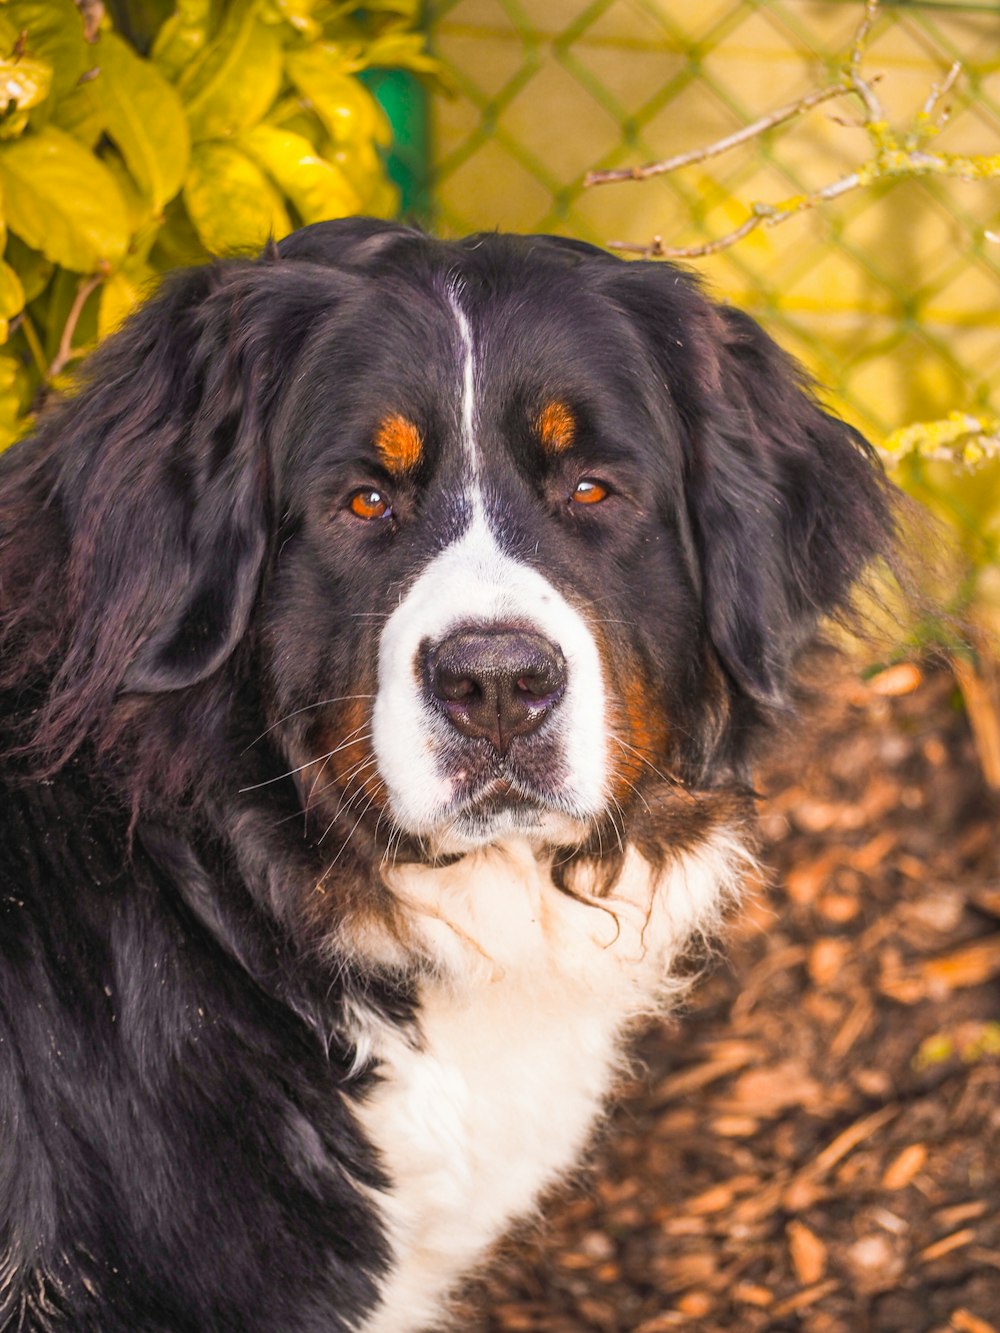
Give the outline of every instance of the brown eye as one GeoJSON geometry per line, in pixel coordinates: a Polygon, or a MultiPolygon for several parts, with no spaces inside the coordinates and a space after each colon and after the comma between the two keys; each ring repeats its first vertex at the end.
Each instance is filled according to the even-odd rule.
{"type": "Polygon", "coordinates": [[[602,483],[591,479],[584,479],[578,483],[571,497],[574,502],[589,505],[597,504],[607,498],[609,491],[602,483]]]}
{"type": "Polygon", "coordinates": [[[392,509],[388,498],[381,492],[373,488],[363,488],[353,494],[349,502],[349,508],[353,515],[365,521],[385,518],[391,515],[392,509]]]}

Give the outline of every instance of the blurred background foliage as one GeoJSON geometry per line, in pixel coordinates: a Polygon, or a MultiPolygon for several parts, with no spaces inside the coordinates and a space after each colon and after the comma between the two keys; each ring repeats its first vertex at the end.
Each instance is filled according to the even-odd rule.
{"type": "MultiPolygon", "coordinates": [[[[0,278],[0,445],[12,439],[87,350],[119,324],[165,270],[217,254],[251,252],[302,223],[357,212],[408,216],[448,236],[491,227],[567,234],[595,241],[696,247],[735,229],[760,202],[804,198],[858,165],[871,135],[851,101],[824,104],[725,153],[649,180],[587,190],[587,172],[643,163],[706,147],[840,77],[864,11],[862,0],[374,0],[362,6],[330,0],[0,0],[0,188],[4,247],[0,278]]],[[[886,451],[897,481],[947,522],[957,549],[943,601],[974,625],[961,667],[982,697],[1000,787],[1000,695],[990,637],[1000,632],[1000,184],[985,167],[977,180],[930,174],[888,176],[690,262],[719,297],[747,308],[816,375],[832,405],[886,451]]],[[[882,0],[865,43],[864,61],[890,129],[918,124],[929,92],[960,64],[934,145],[1000,168],[1000,4],[986,0],[882,0]]],[[[940,626],[920,626],[917,638],[941,634],[940,626]]]]}
{"type": "Polygon", "coordinates": [[[433,66],[415,24],[418,0],[375,0],[364,7],[313,0],[4,0],[0,5],[0,188],[4,244],[0,282],[0,445],[9,442],[81,355],[120,323],[165,270],[218,255],[251,252],[302,224],[359,212],[393,216],[400,197],[385,168],[393,136],[387,116],[363,79],[372,70],[428,71],[433,66]]]}

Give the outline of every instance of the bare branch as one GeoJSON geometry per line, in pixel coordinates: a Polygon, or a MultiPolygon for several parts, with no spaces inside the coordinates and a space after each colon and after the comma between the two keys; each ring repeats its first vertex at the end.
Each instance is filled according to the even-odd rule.
{"type": "Polygon", "coordinates": [[[656,236],[648,247],[633,243],[613,241],[608,242],[608,248],[623,253],[631,253],[647,259],[658,258],[693,258],[706,256],[728,247],[748,234],[764,221],[763,215],[753,214],[738,228],[724,236],[697,246],[681,247],[665,247],[660,236],[656,236]]]}
{"type": "Polygon", "coordinates": [[[866,0],[864,16],[852,42],[850,57],[850,70],[852,74],[857,74],[863,60],[871,30],[878,14],[879,0],[866,0]]]}
{"type": "Polygon", "coordinates": [[[81,278],[78,283],[77,290],[63,329],[57,353],[48,368],[47,378],[50,382],[58,376],[75,354],[72,347],[72,340],[81,314],[88,298],[104,279],[104,274],[99,272],[87,278],[81,278]]]}
{"type": "Polygon", "coordinates": [[[610,242],[610,248],[648,258],[701,258],[726,249],[757,229],[774,227],[809,209],[879,180],[930,175],[939,175],[971,181],[1000,178],[1000,154],[957,154],[932,151],[927,146],[947,121],[950,107],[941,104],[960,76],[961,65],[955,61],[940,84],[933,85],[913,123],[900,132],[891,128],[875,88],[880,75],[864,76],[861,69],[867,43],[879,11],[879,0],[865,0],[864,12],[839,83],[814,92],[776,110],[716,142],[643,167],[588,173],[586,185],[645,179],[706,160],[756,138],[772,128],[796,119],[821,103],[844,95],[858,98],[863,112],[858,122],[839,121],[865,131],[871,146],[870,155],[854,171],[808,194],[775,203],[755,202],[743,222],[722,236],[689,246],[666,246],[658,235],[650,243],[610,242]]]}
{"type": "Polygon", "coordinates": [[[849,82],[841,82],[805,96],[767,115],[714,143],[675,156],[671,158],[637,167],[589,172],[583,181],[585,187],[629,180],[642,180],[656,175],[669,173],[691,164],[707,160],[749,141],[824,102],[851,92],[852,88],[849,82]]]}
{"type": "Polygon", "coordinates": [[[776,205],[760,203],[754,204],[750,216],[738,227],[720,237],[701,244],[677,247],[664,247],[661,237],[655,237],[650,246],[611,241],[607,248],[624,253],[632,253],[647,258],[691,259],[704,257],[728,248],[759,227],[772,228],[815,206],[819,202],[829,201],[858,188],[865,183],[855,171],[823,187],[812,194],[795,198],[776,205]]]}
{"type": "MultiPolygon", "coordinates": [[[[940,85],[933,83],[924,104],[921,115],[932,120],[937,103],[947,96],[957,80],[962,68],[960,61],[955,61],[950,68],[945,79],[940,85]]],[[[949,108],[944,107],[935,122],[940,129],[949,115],[949,108]]]]}

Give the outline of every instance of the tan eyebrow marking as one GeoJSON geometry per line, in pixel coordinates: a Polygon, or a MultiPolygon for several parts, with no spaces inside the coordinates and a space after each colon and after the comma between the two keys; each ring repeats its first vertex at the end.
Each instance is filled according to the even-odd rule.
{"type": "Polygon", "coordinates": [[[573,442],[576,431],[576,421],[570,408],[564,401],[552,400],[543,407],[536,420],[536,427],[543,449],[549,454],[560,454],[570,447],[573,442]]]}
{"type": "Polygon", "coordinates": [[[392,413],[381,420],[375,435],[375,444],[384,464],[390,473],[397,475],[412,470],[421,461],[423,442],[419,427],[398,413],[392,413]]]}

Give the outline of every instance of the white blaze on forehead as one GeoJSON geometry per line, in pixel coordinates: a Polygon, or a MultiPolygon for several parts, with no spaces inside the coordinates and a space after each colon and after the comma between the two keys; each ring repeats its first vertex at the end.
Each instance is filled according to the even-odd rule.
{"type": "Polygon", "coordinates": [[[567,665],[567,687],[548,724],[561,743],[566,776],[559,798],[564,812],[583,820],[603,810],[607,770],[603,678],[597,644],[584,618],[540,571],[506,554],[492,528],[481,489],[482,471],[476,428],[476,350],[469,322],[453,287],[448,294],[460,337],[460,410],[463,449],[469,473],[465,494],[470,510],[470,523],[465,533],[430,562],[389,618],[380,638],[378,687],[373,719],[375,755],[390,796],[393,815],[411,833],[433,833],[446,814],[453,795],[453,782],[444,768],[443,753],[456,738],[450,724],[426,698],[423,659],[427,649],[464,624],[510,623],[529,624],[561,650],[567,665]]]}
{"type": "Polygon", "coordinates": [[[459,302],[457,290],[453,287],[449,291],[449,301],[457,321],[461,342],[462,363],[461,400],[462,442],[469,465],[476,498],[480,499],[476,483],[479,477],[479,458],[475,427],[475,367],[474,346],[471,329],[466,315],[459,302]]]}

